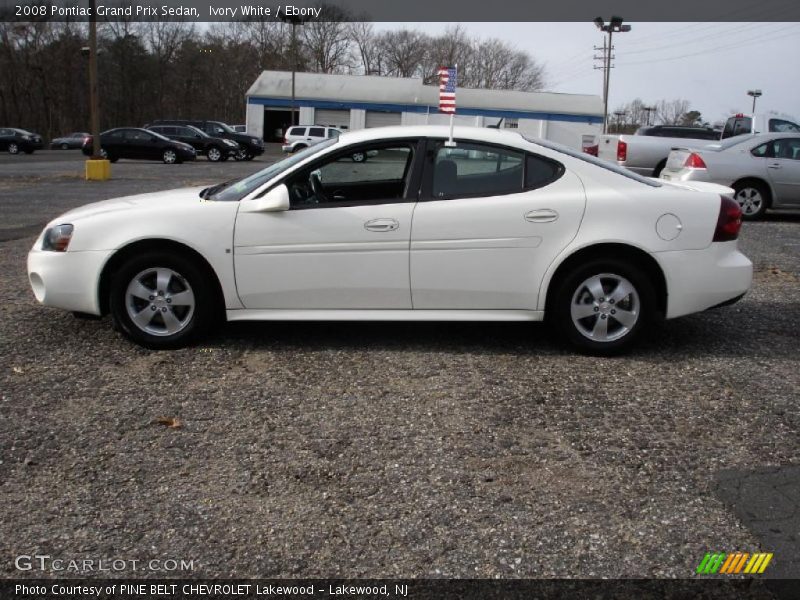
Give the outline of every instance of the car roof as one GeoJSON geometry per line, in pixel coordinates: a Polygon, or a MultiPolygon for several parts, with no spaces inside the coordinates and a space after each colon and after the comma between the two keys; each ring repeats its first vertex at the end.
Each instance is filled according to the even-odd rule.
{"type": "MultiPolygon", "coordinates": [[[[353,131],[343,132],[339,139],[348,144],[353,143],[376,141],[387,138],[420,137],[443,138],[450,138],[450,126],[430,125],[415,125],[413,126],[393,126],[364,129],[353,131]]],[[[458,126],[453,128],[453,137],[457,139],[517,146],[527,146],[529,142],[518,132],[491,128],[458,126]]]]}

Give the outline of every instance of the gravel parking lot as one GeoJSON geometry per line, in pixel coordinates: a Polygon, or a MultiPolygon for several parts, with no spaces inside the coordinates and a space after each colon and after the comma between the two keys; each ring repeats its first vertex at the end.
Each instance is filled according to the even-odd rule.
{"type": "MultiPolygon", "coordinates": [[[[549,341],[542,326],[511,324],[237,324],[224,327],[201,347],[157,353],[131,345],[111,330],[109,320],[85,321],[36,304],[27,282],[24,257],[44,222],[69,208],[102,198],[228,179],[254,170],[277,155],[273,152],[253,163],[168,165],[119,161],[110,183],[84,182],[78,152],[47,152],[0,159],[0,577],[57,575],[16,571],[13,558],[23,553],[65,558],[180,559],[195,561],[192,576],[209,577],[690,577],[706,551],[775,551],[768,574],[800,577],[800,430],[798,342],[800,315],[800,212],[784,212],[744,227],[740,243],[757,267],[753,290],[737,305],[665,323],[632,355],[611,360],[576,356],[549,341]],[[171,428],[157,422],[159,418],[179,419],[183,427],[171,428]]],[[[136,576],[164,576],[164,572],[144,570],[136,576]]]]}

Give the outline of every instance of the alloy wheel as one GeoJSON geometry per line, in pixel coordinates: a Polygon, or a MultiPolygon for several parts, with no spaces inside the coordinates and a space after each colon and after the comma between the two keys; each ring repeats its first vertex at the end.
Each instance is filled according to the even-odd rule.
{"type": "Polygon", "coordinates": [[[215,147],[214,147],[210,149],[209,150],[207,156],[210,161],[215,162],[219,161],[221,159],[222,155],[220,151],[220,150],[215,147]]]}
{"type": "Polygon", "coordinates": [[[610,273],[603,273],[586,278],[575,290],[570,307],[571,318],[575,327],[584,337],[597,342],[612,342],[625,336],[634,328],[640,316],[641,306],[639,295],[633,284],[622,276],[610,273]]]}
{"type": "Polygon", "coordinates": [[[764,204],[764,199],[761,191],[753,187],[745,187],[736,192],[735,199],[740,206],[744,215],[747,216],[752,216],[757,215],[762,211],[764,204]]]}
{"type": "Polygon", "coordinates": [[[196,304],[195,295],[187,280],[176,271],[165,267],[153,267],[140,272],[130,281],[125,293],[125,307],[132,323],[143,332],[156,336],[168,336],[176,334],[186,328],[194,315],[196,304]]]}
{"type": "Polygon", "coordinates": [[[174,150],[165,150],[163,155],[163,159],[164,163],[169,164],[173,164],[177,161],[177,156],[174,150]]]}
{"type": "Polygon", "coordinates": [[[10,154],[18,154],[19,152],[19,146],[15,143],[11,142],[13,143],[9,143],[8,150],[10,154]]]}

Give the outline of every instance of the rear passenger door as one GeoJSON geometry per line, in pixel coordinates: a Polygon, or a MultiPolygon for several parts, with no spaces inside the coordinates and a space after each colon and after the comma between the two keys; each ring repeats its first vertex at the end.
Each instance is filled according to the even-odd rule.
{"type": "Polygon", "coordinates": [[[447,148],[441,140],[428,143],[422,193],[413,215],[410,252],[410,269],[413,309],[539,309],[538,292],[543,275],[553,260],[577,233],[585,208],[585,195],[580,179],[554,160],[520,150],[481,144],[459,142],[457,148],[447,148]]]}
{"type": "Polygon", "coordinates": [[[768,158],[767,169],[776,194],[775,205],[800,203],[800,136],[793,138],[780,138],[771,142],[773,158],[768,158]]]}

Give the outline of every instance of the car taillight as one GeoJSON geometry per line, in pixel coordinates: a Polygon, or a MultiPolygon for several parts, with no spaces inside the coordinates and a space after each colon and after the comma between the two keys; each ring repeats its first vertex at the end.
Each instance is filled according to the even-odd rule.
{"type": "Polygon", "coordinates": [[[700,155],[696,153],[690,153],[686,159],[684,163],[684,167],[698,169],[708,169],[705,163],[700,155]]]}
{"type": "Polygon", "coordinates": [[[723,242],[736,240],[740,231],[742,222],[742,212],[738,203],[731,198],[726,196],[721,196],[721,201],[718,219],[713,239],[714,242],[723,242]]]}
{"type": "Polygon", "coordinates": [[[598,156],[599,149],[599,145],[594,145],[590,146],[586,146],[583,148],[583,152],[596,157],[598,156]]]}
{"type": "Polygon", "coordinates": [[[617,161],[626,161],[627,157],[627,143],[621,140],[618,140],[617,149],[617,161]]]}

